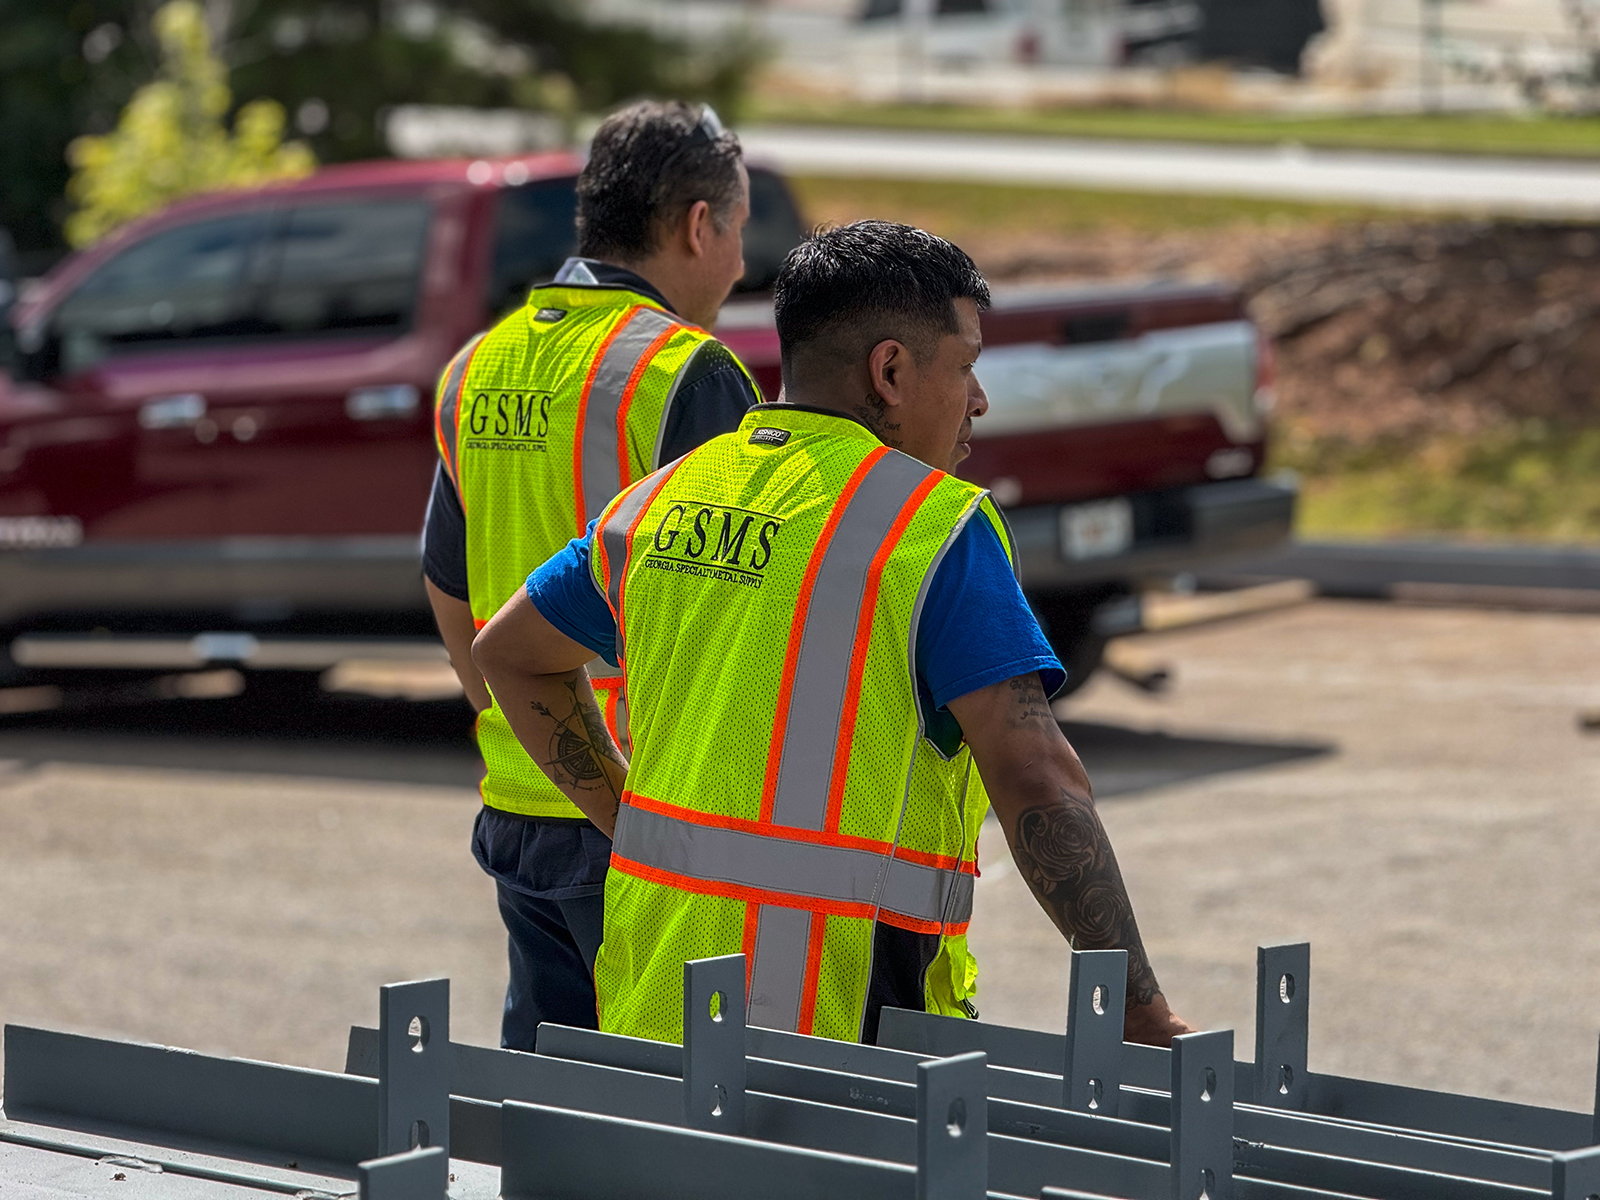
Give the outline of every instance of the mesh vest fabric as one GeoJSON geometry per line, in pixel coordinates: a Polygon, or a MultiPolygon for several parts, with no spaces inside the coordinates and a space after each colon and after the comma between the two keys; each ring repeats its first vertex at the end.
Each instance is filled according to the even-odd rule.
{"type": "MultiPolygon", "coordinates": [[[[527,304],[463,348],[441,376],[436,403],[436,437],[442,461],[460,496],[466,524],[469,604],[480,628],[522,586],[529,573],[585,529],[614,495],[655,468],[666,414],[690,359],[712,335],[679,321],[647,296],[621,289],[552,285],[532,290],[527,304]]],[[[486,767],[481,792],[486,805],[525,816],[582,819],[583,815],[527,756],[496,701],[477,718],[476,737],[486,767]]],[[[597,658],[589,669],[602,710],[625,749],[627,720],[619,673],[597,658]]]]}
{"type": "Polygon", "coordinates": [[[776,406],[757,406],[740,427],[642,481],[606,508],[590,560],[618,623],[618,645],[629,695],[633,755],[606,888],[606,933],[595,969],[602,1030],[681,1041],[682,962],[741,951],[747,956],[749,1021],[849,1041],[862,1036],[875,921],[941,937],[939,950],[924,980],[927,1009],[962,1016],[977,972],[966,946],[976,842],[988,801],[965,746],[946,759],[923,734],[915,676],[916,628],[931,575],[966,522],[982,512],[1011,547],[1004,523],[980,489],[884,447],[868,430],[845,418],[776,406]]]}

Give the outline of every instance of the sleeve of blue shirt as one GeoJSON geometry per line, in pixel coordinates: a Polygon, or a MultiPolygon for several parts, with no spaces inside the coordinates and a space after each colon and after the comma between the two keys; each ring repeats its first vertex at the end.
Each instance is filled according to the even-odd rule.
{"type": "Polygon", "coordinates": [[[615,651],[616,626],[609,606],[595,584],[590,566],[590,551],[598,519],[590,521],[584,536],[573,539],[560,551],[535,570],[526,580],[526,589],[531,601],[550,624],[572,640],[590,649],[613,666],[617,666],[615,651]]]}
{"type": "MultiPolygon", "coordinates": [[[[1040,672],[1046,694],[1054,694],[1064,683],[1067,675],[1048,643],[1019,586],[997,534],[984,518],[975,515],[958,537],[935,574],[924,603],[916,655],[922,703],[931,739],[949,754],[959,741],[959,731],[945,708],[952,699],[1019,675],[1040,672]]],[[[588,561],[595,525],[592,521],[584,537],[576,539],[531,574],[526,587],[531,601],[555,628],[615,665],[615,624],[608,605],[594,584],[588,561]]]]}

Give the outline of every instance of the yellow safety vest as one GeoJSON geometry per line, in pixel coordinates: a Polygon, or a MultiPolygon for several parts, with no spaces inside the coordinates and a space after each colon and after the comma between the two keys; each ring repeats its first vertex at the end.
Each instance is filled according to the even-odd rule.
{"type": "MultiPolygon", "coordinates": [[[[480,629],[537,567],[585,529],[614,495],[658,466],[664,422],[684,370],[711,334],[676,318],[648,296],[617,288],[557,284],[533,289],[528,304],[464,346],[442,374],[435,405],[438,452],[460,498],[466,521],[469,604],[480,629]]],[[[486,805],[526,816],[582,819],[584,814],[557,789],[516,740],[497,701],[476,722],[476,737],[486,768],[480,792],[486,805]]],[[[590,676],[612,734],[627,748],[626,706],[619,672],[598,658],[590,664],[590,676]]],[[[560,759],[562,747],[552,744],[551,758],[560,759]]]]}
{"type": "Polygon", "coordinates": [[[748,1018],[752,1024],[847,1040],[863,1036],[876,922],[941,937],[923,984],[927,1010],[958,1016],[975,990],[976,965],[966,947],[976,865],[976,838],[989,802],[964,744],[941,753],[926,736],[915,674],[916,633],[926,590],[940,561],[968,520],[981,513],[1011,552],[1009,532],[983,490],[886,447],[849,418],[778,405],[754,407],[741,426],[643,480],[608,505],[598,528],[592,568],[616,619],[618,652],[629,697],[633,753],[606,886],[604,939],[595,968],[601,1028],[609,1032],[681,1041],[682,964],[689,959],[743,952],[747,961],[748,1018]]]}

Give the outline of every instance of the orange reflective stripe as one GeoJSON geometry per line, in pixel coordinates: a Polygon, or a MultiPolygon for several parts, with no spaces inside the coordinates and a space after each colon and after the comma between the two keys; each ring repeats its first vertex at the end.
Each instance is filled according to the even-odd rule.
{"type": "Polygon", "coordinates": [[[827,919],[826,914],[819,913],[813,918],[807,950],[806,963],[801,994],[802,1000],[797,1029],[798,1034],[810,1035],[813,1029],[827,919]]]}
{"type": "Polygon", "coordinates": [[[773,734],[769,750],[760,817],[763,822],[771,823],[793,689],[812,593],[830,542],[851,500],[871,469],[891,451],[886,447],[878,447],[866,456],[851,475],[834,506],[818,538],[802,580],[788,642],[774,719],[773,734]]]}
{"type": "Polygon", "coordinates": [[[917,510],[941,479],[941,474],[933,471],[916,489],[902,507],[871,563],[860,610],[831,779],[825,828],[834,831],[839,827],[863,679],[882,575],[888,560],[917,510]]]}

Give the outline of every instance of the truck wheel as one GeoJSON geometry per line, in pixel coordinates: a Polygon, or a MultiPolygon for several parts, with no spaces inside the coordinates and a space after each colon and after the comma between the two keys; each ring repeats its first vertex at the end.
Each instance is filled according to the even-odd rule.
{"type": "Polygon", "coordinates": [[[1067,683],[1055,698],[1059,699],[1071,694],[1083,686],[1102,663],[1107,638],[1094,630],[1094,613],[1103,605],[1129,594],[1127,589],[1119,584],[1100,587],[1051,593],[1030,594],[1028,598],[1052,647],[1067,672],[1067,683]]]}

